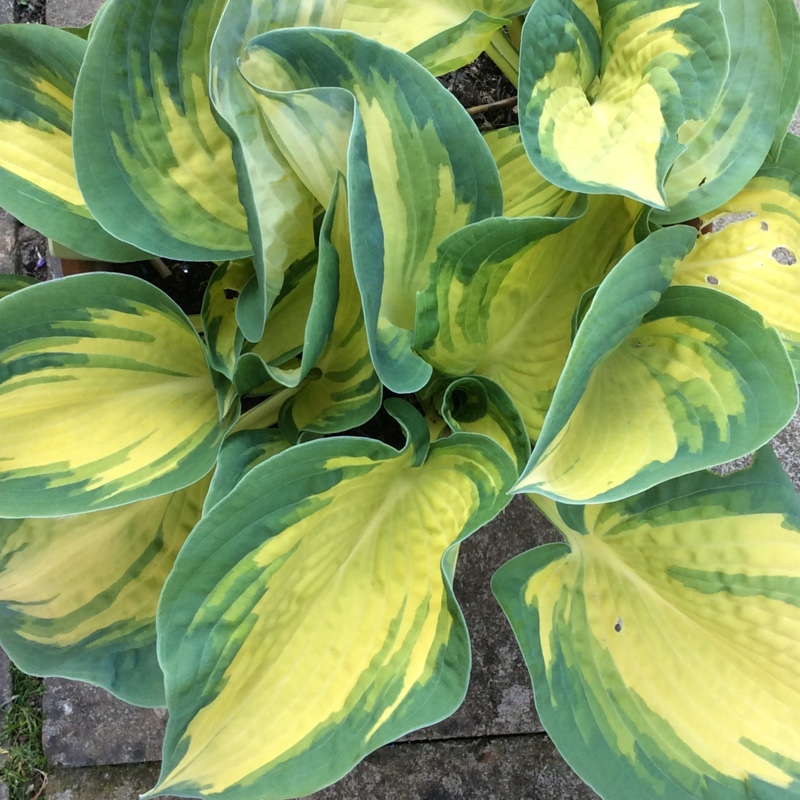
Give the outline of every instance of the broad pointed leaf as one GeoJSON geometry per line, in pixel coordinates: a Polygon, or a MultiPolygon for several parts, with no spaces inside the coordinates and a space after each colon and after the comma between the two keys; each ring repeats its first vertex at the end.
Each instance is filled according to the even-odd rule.
{"type": "Polygon", "coordinates": [[[531,438],[537,438],[571,345],[572,315],[583,292],[599,283],[626,249],[640,205],[620,197],[592,197],[585,215],[568,226],[569,218],[494,218],[465,228],[449,237],[441,246],[430,284],[418,301],[416,350],[439,372],[453,377],[473,373],[487,376],[504,388],[522,415],[531,438]]]}
{"type": "MultiPolygon", "coordinates": [[[[494,163],[475,126],[458,102],[428,73],[405,55],[345,31],[287,30],[273,31],[251,41],[248,53],[261,81],[271,75],[270,85],[259,85],[265,96],[291,109],[299,91],[332,109],[324,118],[341,119],[343,90],[352,94],[355,115],[346,155],[350,221],[355,272],[361,292],[371,354],[381,381],[395,392],[417,391],[429,379],[430,367],[410,351],[416,292],[424,287],[437,245],[445,236],[471,222],[497,214],[501,206],[501,188],[494,163]]],[[[334,153],[341,153],[341,127],[336,126],[334,153]]],[[[331,168],[326,174],[335,177],[331,168]]]]}
{"type": "Polygon", "coordinates": [[[200,523],[182,551],[165,589],[157,620],[170,714],[160,784],[149,796],[166,793],[247,800],[301,797],[338,779],[369,752],[411,730],[443,718],[458,706],[466,691],[470,660],[466,628],[451,590],[457,543],[503,508],[515,468],[504,451],[485,437],[458,433],[429,447],[424,420],[404,403],[393,406],[409,432],[409,445],[400,453],[377,441],[339,437],[298,445],[254,468],[200,523]]]}
{"type": "Polygon", "coordinates": [[[220,413],[216,392],[205,359],[204,348],[188,319],[168,297],[151,285],[130,276],[97,273],[76,276],[19,290],[0,300],[0,424],[4,433],[0,445],[0,515],[8,517],[50,517],[98,510],[168,493],[195,482],[211,470],[223,434],[236,413],[235,407],[220,413]]]}
{"type": "Polygon", "coordinates": [[[791,364],[778,335],[761,316],[734,298],[701,287],[668,287],[675,263],[684,258],[696,240],[693,228],[678,226],[655,232],[629,252],[602,283],[583,318],[531,459],[514,491],[534,491],[566,503],[603,502],[626,497],[668,479],[743,456],[760,447],[788,423],[797,407],[797,388],[791,364]]]}
{"type": "Polygon", "coordinates": [[[796,373],[800,376],[800,302],[800,264],[800,138],[789,134],[778,163],[767,162],[757,176],[737,195],[699,220],[701,231],[696,244],[687,257],[676,264],[673,284],[708,286],[736,297],[763,315],[766,321],[777,329],[790,355],[796,373]]]}
{"type": "Polygon", "coordinates": [[[602,797],[677,800],[796,800],[800,786],[800,668],[800,500],[769,448],[763,449],[750,469],[724,477],[700,472],[665,483],[627,500],[591,506],[570,506],[534,499],[564,534],[568,543],[543,546],[518,557],[499,569],[492,587],[512,624],[531,673],[537,709],[547,731],[568,762],[602,797]]]}
{"type": "Polygon", "coordinates": [[[725,23],[717,3],[670,0],[597,0],[601,32],[571,0],[537,0],[526,19],[522,36],[520,90],[521,129],[526,148],[534,164],[545,178],[567,189],[595,193],[619,193],[659,208],[667,208],[664,180],[671,165],[684,149],[678,137],[684,123],[705,120],[713,109],[726,76],[729,53],[725,23]]]}
{"type": "Polygon", "coordinates": [[[208,487],[208,477],[196,483],[175,493],[106,510],[54,519],[0,519],[0,644],[20,667],[31,674],[68,677],[99,685],[130,703],[148,706],[165,705],[163,676],[157,660],[155,617],[160,591],[188,534],[200,518],[201,506],[208,487]]]}
{"type": "Polygon", "coordinates": [[[800,10],[793,0],[769,0],[776,19],[777,30],[780,38],[782,85],[780,104],[780,111],[775,138],[770,154],[773,160],[778,160],[785,137],[800,101],[800,10]]]}
{"type": "Polygon", "coordinates": [[[119,238],[158,255],[187,260],[222,260],[250,255],[253,251],[248,235],[246,215],[239,199],[231,142],[214,119],[208,93],[209,46],[226,0],[179,0],[167,4],[152,0],[116,0],[108,4],[92,30],[76,91],[75,154],[78,180],[88,205],[102,225],[119,238]]]}
{"type": "Polygon", "coordinates": [[[109,261],[135,260],[143,256],[140,251],[112,237],[98,225],[87,207],[77,182],[72,153],[73,93],[86,48],[86,43],[65,31],[39,25],[2,25],[0,29],[0,182],[0,205],[19,220],[64,245],[93,258],[109,261]]]}

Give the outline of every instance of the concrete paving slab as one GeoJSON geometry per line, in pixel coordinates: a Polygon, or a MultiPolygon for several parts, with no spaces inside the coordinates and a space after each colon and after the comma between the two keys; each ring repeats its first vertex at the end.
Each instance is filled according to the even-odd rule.
{"type": "Polygon", "coordinates": [[[161,746],[166,720],[166,711],[162,709],[145,709],[129,706],[98,687],[61,679],[46,679],[43,703],[44,720],[43,731],[43,748],[49,764],[72,767],[156,761],[161,759],[161,746]]]}
{"type": "MultiPolygon", "coordinates": [[[[403,743],[387,746],[369,757],[338,783],[309,797],[308,800],[476,800],[596,800],[597,796],[567,767],[545,734],[431,743],[403,743]]],[[[45,797],[49,800],[136,800],[138,794],[152,787],[157,779],[159,768],[157,763],[124,767],[69,770],[61,768],[51,771],[45,797]]]]}
{"type": "MultiPolygon", "coordinates": [[[[16,257],[15,252],[17,244],[17,230],[18,226],[16,220],[4,210],[0,209],[0,274],[14,274],[16,267],[16,257]]],[[[1,4],[5,0],[0,0],[1,4]]]]}
{"type": "Polygon", "coordinates": [[[47,0],[46,13],[47,24],[62,27],[82,27],[91,23],[99,8],[104,0],[47,0]]]}

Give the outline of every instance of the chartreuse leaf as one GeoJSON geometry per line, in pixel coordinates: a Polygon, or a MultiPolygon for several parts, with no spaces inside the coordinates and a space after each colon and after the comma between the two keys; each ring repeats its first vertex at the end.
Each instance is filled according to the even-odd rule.
{"type": "Polygon", "coordinates": [[[236,302],[248,281],[253,277],[254,272],[252,259],[241,259],[223,263],[213,274],[207,286],[203,299],[201,319],[210,364],[228,378],[233,378],[237,361],[244,345],[244,338],[236,320],[236,302]]]}
{"type": "Polygon", "coordinates": [[[789,422],[797,406],[797,388],[789,359],[776,331],[765,324],[761,316],[734,298],[700,287],[668,287],[675,263],[686,256],[695,241],[695,229],[680,225],[655,232],[629,252],[601,284],[579,328],[531,459],[514,491],[534,491],[563,502],[574,503],[611,501],[639,492],[665,480],[745,455],[765,443],[789,422]]]}
{"type": "Polygon", "coordinates": [[[514,629],[532,676],[537,709],[545,728],[568,762],[602,797],[677,800],[795,800],[800,792],[800,672],[800,501],[769,447],[761,450],[748,470],[724,477],[702,472],[675,479],[626,500],[591,506],[567,506],[534,497],[568,542],[543,546],[517,557],[495,573],[492,587],[514,629]]]}
{"type": "Polygon", "coordinates": [[[424,288],[437,245],[445,236],[469,223],[500,213],[503,198],[495,165],[477,129],[459,103],[429,73],[405,55],[348,32],[288,29],[270,32],[253,40],[247,52],[260,81],[270,76],[270,85],[258,84],[264,96],[277,102],[283,96],[288,115],[301,91],[316,101],[323,124],[330,122],[340,164],[345,155],[354,268],[361,294],[371,355],[381,381],[395,392],[411,392],[423,387],[431,373],[430,367],[411,350],[416,292],[424,288]],[[346,153],[342,153],[342,122],[344,90],[352,95],[354,119],[346,153]]]}
{"type": "Polygon", "coordinates": [[[236,407],[220,409],[202,345],[189,320],[167,296],[148,283],[122,274],[92,273],[22,289],[0,300],[0,423],[4,432],[0,446],[0,515],[6,517],[49,517],[99,510],[171,492],[195,482],[211,470],[222,436],[237,412],[236,407]]]}
{"type": "Polygon", "coordinates": [[[800,139],[790,133],[777,163],[767,162],[757,176],[740,192],[722,206],[701,218],[701,234],[691,252],[676,264],[673,283],[680,285],[704,285],[736,297],[763,315],[766,321],[777,329],[791,357],[796,373],[800,376],[800,306],[789,298],[800,297],[800,267],[796,261],[800,251],[800,139]],[[715,230],[715,221],[720,229],[715,230]]]}
{"type": "Polygon", "coordinates": [[[445,717],[459,705],[466,691],[470,665],[467,630],[451,589],[457,544],[504,508],[515,470],[511,459],[487,437],[460,433],[429,445],[426,424],[406,403],[395,401],[391,408],[408,432],[409,443],[401,453],[376,440],[341,437],[300,444],[257,466],[204,517],[187,542],[164,589],[157,624],[170,713],[160,783],[148,796],[162,794],[224,796],[232,800],[263,800],[304,796],[340,778],[369,752],[407,732],[445,717]]]}
{"type": "Polygon", "coordinates": [[[254,252],[254,263],[257,277],[244,288],[237,306],[237,320],[244,334],[252,343],[261,340],[267,314],[281,292],[286,271],[313,249],[313,198],[294,172],[267,129],[259,111],[256,95],[241,74],[237,56],[243,55],[246,43],[257,34],[274,27],[301,25],[325,26],[335,24],[338,19],[337,4],[326,0],[299,0],[293,4],[271,0],[243,0],[226,5],[211,43],[209,59],[209,89],[211,99],[222,126],[232,140],[240,197],[247,215],[254,252]]]}
{"type": "Polygon", "coordinates": [[[281,410],[281,425],[293,431],[305,430],[326,434],[352,429],[367,421],[379,410],[382,396],[382,389],[370,357],[360,296],[353,268],[348,219],[348,199],[344,180],[341,175],[320,234],[319,253],[320,269],[329,270],[336,284],[330,296],[336,303],[333,324],[326,346],[314,364],[317,374],[305,382],[298,392],[289,399],[281,410]]]}
{"type": "Polygon", "coordinates": [[[157,660],[155,617],[160,591],[188,534],[200,518],[202,503],[208,487],[208,477],[176,492],[106,510],[51,519],[0,519],[0,610],[2,646],[23,670],[38,675],[59,675],[100,685],[128,702],[148,706],[165,705],[163,676],[157,660]]]}
{"type": "Polygon", "coordinates": [[[775,137],[780,109],[781,81],[781,44],[770,0],[719,0],[730,45],[730,64],[723,89],[712,111],[705,119],[689,122],[680,130],[679,139],[686,149],[676,161],[665,183],[669,211],[654,214],[654,219],[663,222],[679,222],[696,217],[720,205],[743,187],[759,168],[769,152],[775,137]]]}
{"type": "Polygon", "coordinates": [[[641,206],[622,197],[591,197],[587,214],[571,224],[569,218],[498,218],[486,220],[456,232],[441,244],[429,285],[418,301],[416,349],[438,372],[452,377],[474,373],[489,377],[503,387],[521,413],[531,438],[537,438],[571,345],[572,315],[583,292],[599,283],[629,245],[628,240],[641,206]]]}
{"type": "Polygon", "coordinates": [[[93,27],[75,94],[75,159],[79,183],[89,207],[102,225],[117,237],[159,255],[188,260],[221,260],[246,256],[253,252],[247,230],[247,218],[239,200],[231,143],[214,118],[208,96],[209,46],[225,0],[180,0],[166,4],[153,0],[117,0],[108,4],[93,27]]]}
{"type": "Polygon", "coordinates": [[[72,155],[73,94],[86,47],[86,43],[65,31],[40,25],[2,25],[0,29],[0,188],[0,206],[26,224],[70,248],[97,259],[112,261],[137,260],[143,253],[107,234],[93,218],[78,187],[72,155]]]}
{"type": "Polygon", "coordinates": [[[519,471],[524,468],[530,456],[531,444],[521,416],[508,394],[496,382],[481,376],[469,376],[449,381],[443,393],[441,407],[442,416],[451,430],[482,434],[497,442],[516,463],[519,471]]]}
{"type": "Polygon", "coordinates": [[[504,200],[503,215],[509,217],[560,216],[577,216],[585,209],[586,197],[558,187],[543,178],[534,168],[524,149],[519,127],[513,126],[484,133],[484,140],[493,156],[498,170],[503,190],[504,200]]]}
{"type": "Polygon", "coordinates": [[[536,0],[524,24],[521,51],[520,96],[521,129],[525,147],[539,173],[565,189],[594,193],[619,193],[659,208],[668,206],[663,184],[668,170],[684,148],[677,139],[684,123],[704,119],[711,113],[726,76],[729,52],[725,23],[717,3],[670,0],[597,0],[601,32],[572,0],[536,0]]]}

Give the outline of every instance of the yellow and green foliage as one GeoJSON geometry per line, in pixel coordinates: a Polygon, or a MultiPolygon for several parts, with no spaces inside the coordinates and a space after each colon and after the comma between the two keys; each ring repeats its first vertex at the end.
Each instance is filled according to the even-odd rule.
{"type": "Polygon", "coordinates": [[[800,795],[800,498],[767,445],[797,411],[800,337],[800,139],[787,132],[800,96],[800,18],[793,0],[108,0],[85,36],[42,26],[0,26],[0,206],[44,234],[94,259],[119,262],[150,256],[217,263],[197,326],[165,294],[142,280],[108,272],[43,283],[0,276],[0,643],[23,670],[86,680],[137,704],[169,708],[162,776],[150,794],[221,800],[286,800],[307,795],[341,778],[370,751],[452,713],[465,697],[471,661],[467,628],[452,589],[460,542],[499,513],[515,494],[526,494],[563,533],[564,541],[525,553],[499,569],[492,584],[528,662],[541,721],[568,762],[605,800],[796,800],[800,795]],[[519,125],[485,134],[436,78],[487,51],[519,87],[519,125]],[[723,478],[708,469],[754,452],[752,466],[723,478]]]}

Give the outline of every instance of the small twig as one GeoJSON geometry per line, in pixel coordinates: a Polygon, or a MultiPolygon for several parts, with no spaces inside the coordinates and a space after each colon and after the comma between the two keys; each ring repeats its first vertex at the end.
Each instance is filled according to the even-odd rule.
{"type": "Polygon", "coordinates": [[[48,783],[48,776],[42,771],[36,768],[36,772],[40,775],[42,779],[42,783],[37,792],[30,800],[39,800],[46,787],[48,783]]]}
{"type": "Polygon", "coordinates": [[[518,100],[518,96],[515,96],[499,100],[484,104],[471,107],[466,109],[467,113],[471,116],[476,116],[478,115],[494,109],[512,106],[516,105],[518,100]]]}
{"type": "Polygon", "coordinates": [[[157,257],[149,259],[149,262],[162,278],[171,278],[171,272],[162,259],[157,257]]]}

